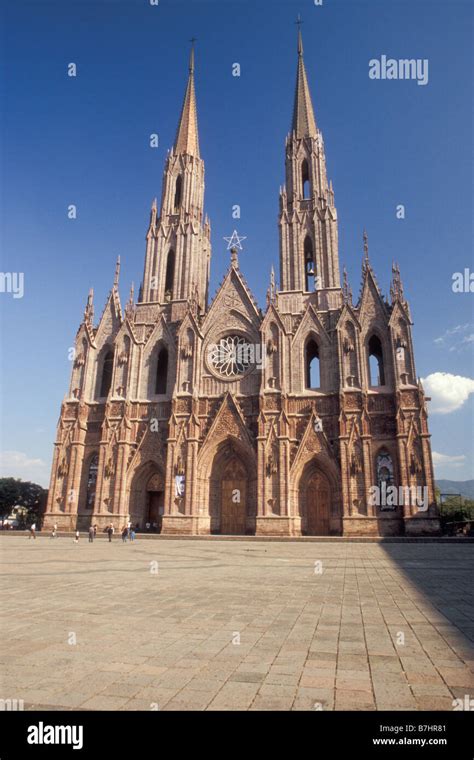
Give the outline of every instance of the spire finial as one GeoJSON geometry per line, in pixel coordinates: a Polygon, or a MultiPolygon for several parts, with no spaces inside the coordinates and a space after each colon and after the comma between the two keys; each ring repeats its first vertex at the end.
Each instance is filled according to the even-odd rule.
{"type": "Polygon", "coordinates": [[[369,255],[368,250],[369,252],[368,241],[368,237],[366,229],[364,229],[363,233],[364,253],[364,259],[368,264],[369,260],[369,255]]]}
{"type": "Polygon", "coordinates": [[[345,265],[343,268],[343,285],[342,289],[343,293],[343,299],[345,303],[352,303],[352,290],[349,284],[347,271],[345,265]]]}
{"type": "Polygon", "coordinates": [[[298,14],[297,21],[295,22],[298,27],[298,44],[297,46],[298,54],[301,58],[303,55],[303,45],[301,29],[302,22],[300,14],[298,14]]]}
{"type": "Polygon", "coordinates": [[[270,283],[269,287],[267,291],[267,306],[275,302],[276,294],[275,274],[273,264],[271,268],[270,279],[270,283]]]}
{"type": "Polygon", "coordinates": [[[231,257],[231,267],[235,269],[239,269],[238,254],[238,250],[236,246],[234,246],[230,249],[231,257]]]}
{"type": "Polygon", "coordinates": [[[298,61],[296,87],[293,114],[292,130],[298,139],[305,137],[309,137],[316,138],[318,135],[307,77],[303,57],[303,44],[301,30],[301,20],[299,16],[296,24],[298,25],[298,61]]]}
{"type": "Polygon", "coordinates": [[[197,119],[197,112],[194,82],[194,47],[195,37],[191,41],[191,48],[189,62],[189,73],[186,91],[177,131],[174,147],[174,152],[199,157],[199,145],[197,119]]]}
{"type": "Polygon", "coordinates": [[[190,41],[191,42],[191,46],[189,62],[189,72],[190,74],[194,74],[194,70],[195,64],[194,55],[196,38],[192,37],[190,41]]]}
{"type": "Polygon", "coordinates": [[[93,304],[93,297],[94,293],[93,288],[90,288],[88,296],[84,313],[84,319],[87,323],[92,324],[93,322],[94,309],[93,304]]]}
{"type": "Polygon", "coordinates": [[[115,269],[114,282],[114,288],[118,287],[120,271],[120,254],[117,258],[117,260],[115,269]]]}
{"type": "Polygon", "coordinates": [[[392,303],[398,300],[402,302],[404,301],[403,283],[402,283],[399,266],[397,262],[393,261],[392,266],[392,280],[390,290],[390,292],[392,303]]]}

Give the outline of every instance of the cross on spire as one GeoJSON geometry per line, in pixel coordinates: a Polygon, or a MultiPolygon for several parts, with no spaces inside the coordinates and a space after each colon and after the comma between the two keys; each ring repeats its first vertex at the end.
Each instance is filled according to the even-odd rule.
{"type": "Polygon", "coordinates": [[[191,45],[190,57],[189,66],[189,71],[190,73],[194,73],[194,56],[195,42],[198,40],[194,37],[190,39],[191,45]]]}
{"type": "Polygon", "coordinates": [[[303,56],[303,47],[301,29],[302,22],[300,14],[298,14],[297,21],[294,23],[297,25],[298,29],[298,52],[299,56],[303,56]]]}

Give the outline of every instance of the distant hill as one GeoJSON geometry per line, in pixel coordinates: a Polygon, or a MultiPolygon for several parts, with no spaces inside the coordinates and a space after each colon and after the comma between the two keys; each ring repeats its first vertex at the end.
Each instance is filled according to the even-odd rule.
{"type": "Polygon", "coordinates": [[[440,489],[440,493],[447,494],[451,493],[455,494],[459,494],[468,499],[474,499],[474,480],[461,481],[447,480],[436,480],[436,486],[440,489]]]}

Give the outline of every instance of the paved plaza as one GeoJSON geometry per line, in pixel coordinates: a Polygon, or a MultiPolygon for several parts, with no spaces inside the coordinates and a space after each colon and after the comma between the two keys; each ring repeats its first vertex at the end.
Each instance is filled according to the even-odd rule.
{"type": "Polygon", "coordinates": [[[1,699],[23,699],[25,709],[152,710],[319,710],[453,710],[453,699],[473,694],[473,545],[425,543],[288,542],[141,539],[126,545],[116,536],[112,544],[101,538],[90,545],[83,536],[77,546],[71,538],[38,537],[35,542],[23,535],[0,537],[1,579],[1,699]]]}

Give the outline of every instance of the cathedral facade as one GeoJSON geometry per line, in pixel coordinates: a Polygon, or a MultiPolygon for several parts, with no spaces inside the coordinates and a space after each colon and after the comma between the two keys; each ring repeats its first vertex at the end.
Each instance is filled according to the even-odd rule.
{"type": "Polygon", "coordinates": [[[296,88],[291,130],[285,144],[286,183],[280,191],[280,275],[278,289],[272,272],[264,311],[258,307],[238,263],[239,237],[234,234],[229,270],[211,302],[208,293],[211,254],[210,223],[204,212],[204,162],[200,154],[194,76],[194,55],[191,51],[188,80],[175,142],[166,159],[161,201],[152,205],[147,235],[143,280],[137,300],[132,289],[123,309],[119,298],[119,263],[105,308],[95,324],[92,290],[76,338],[70,389],[62,405],[55,444],[45,524],[69,530],[96,524],[100,530],[111,523],[117,528],[128,522],[166,534],[351,535],[385,536],[437,534],[439,527],[425,395],[415,372],[410,313],[397,265],[393,265],[389,300],[381,294],[371,265],[365,233],[361,292],[355,304],[345,271],[341,282],[338,251],[338,221],[332,182],[328,182],[323,139],[314,115],[299,32],[296,88]]]}

